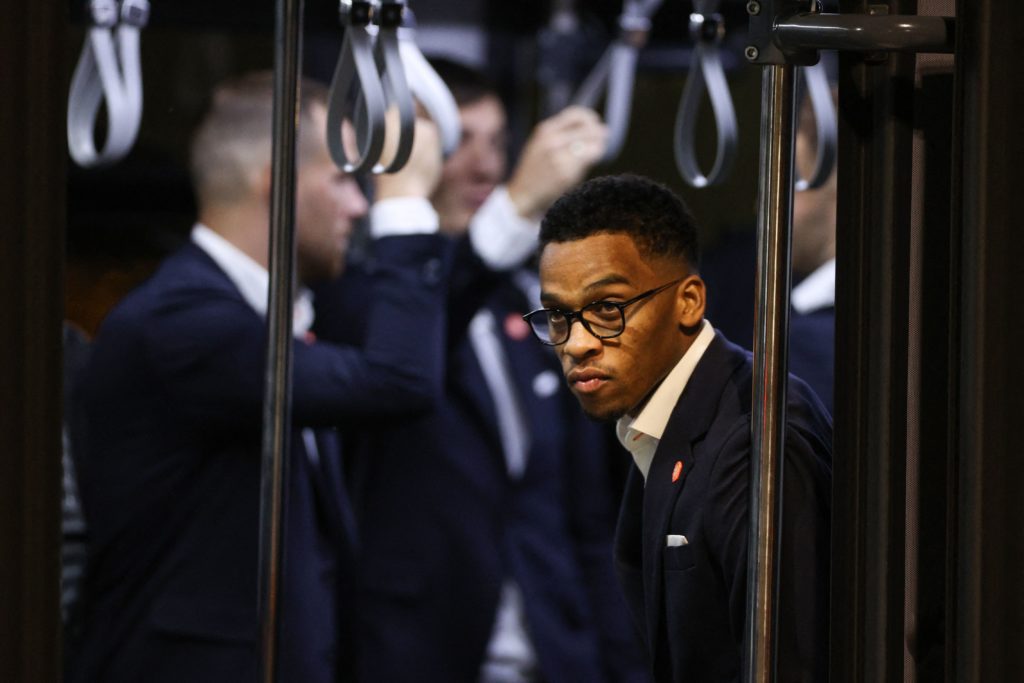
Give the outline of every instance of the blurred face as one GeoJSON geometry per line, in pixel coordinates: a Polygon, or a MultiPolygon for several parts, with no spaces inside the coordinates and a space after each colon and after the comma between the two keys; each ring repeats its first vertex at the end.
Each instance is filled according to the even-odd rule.
{"type": "MultiPolygon", "coordinates": [[[[555,348],[568,384],[586,413],[597,419],[612,420],[636,411],[644,400],[681,358],[692,341],[693,330],[703,317],[703,284],[697,276],[689,276],[678,284],[626,308],[626,328],[620,336],[601,340],[592,335],[577,321],[571,326],[569,340],[555,348]]],[[[571,312],[597,300],[624,301],[686,275],[685,268],[667,259],[649,260],[641,255],[631,237],[614,233],[594,235],[580,240],[547,244],[541,253],[540,272],[543,306],[571,312]]]]}
{"type": "Polygon", "coordinates": [[[459,147],[444,164],[440,183],[432,198],[433,205],[439,213],[442,231],[451,234],[460,234],[466,230],[470,219],[487,197],[504,178],[507,164],[506,118],[503,106],[496,97],[488,96],[459,108],[462,127],[462,139],[459,147]]]}
{"type": "MultiPolygon", "coordinates": [[[[304,155],[297,172],[296,207],[296,245],[298,278],[307,284],[335,278],[343,272],[350,237],[356,220],[368,213],[368,203],[354,177],[339,170],[331,160],[323,136],[317,133],[315,149],[304,155]]],[[[318,107],[311,116],[314,131],[323,131],[325,124],[325,111],[318,107]]]]}
{"type": "MultiPolygon", "coordinates": [[[[835,255],[835,246],[837,183],[837,174],[834,170],[829,179],[820,188],[794,193],[793,214],[792,260],[794,271],[800,275],[807,275],[835,255]]],[[[815,168],[816,144],[812,121],[810,125],[801,125],[797,135],[795,149],[795,162],[803,178],[809,178],[815,168]]]]}

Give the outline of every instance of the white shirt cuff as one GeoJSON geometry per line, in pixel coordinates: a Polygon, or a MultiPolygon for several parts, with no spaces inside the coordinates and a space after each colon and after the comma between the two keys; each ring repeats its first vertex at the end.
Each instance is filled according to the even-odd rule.
{"type": "Polygon", "coordinates": [[[377,238],[390,236],[437,233],[439,229],[439,217],[428,199],[417,197],[398,197],[380,200],[374,203],[370,211],[370,237],[377,238]]]}
{"type": "Polygon", "coordinates": [[[534,253],[538,242],[539,222],[522,218],[517,212],[504,186],[498,186],[471,219],[469,227],[469,238],[475,252],[489,268],[497,270],[509,270],[520,265],[534,253]]]}

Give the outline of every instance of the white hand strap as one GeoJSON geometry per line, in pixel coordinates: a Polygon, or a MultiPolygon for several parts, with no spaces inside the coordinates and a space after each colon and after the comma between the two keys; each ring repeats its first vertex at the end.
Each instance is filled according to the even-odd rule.
{"type": "Polygon", "coordinates": [[[798,68],[804,76],[814,115],[817,134],[815,166],[809,179],[798,178],[795,183],[795,190],[800,191],[818,188],[828,180],[836,164],[837,150],[837,117],[825,66],[820,62],[814,66],[798,68]]]}
{"type": "Polygon", "coordinates": [[[150,6],[148,0],[122,0],[119,11],[116,0],[91,0],[90,9],[92,24],[73,75],[69,96],[67,123],[69,152],[76,163],[87,168],[113,163],[124,157],[130,150],[137,136],[141,120],[143,95],[140,59],[140,30],[147,24],[150,6]],[[107,135],[102,151],[97,151],[94,139],[94,129],[100,105],[105,99],[107,115],[107,135]]]}
{"type": "Polygon", "coordinates": [[[400,54],[406,73],[409,86],[417,100],[422,104],[439,130],[443,152],[447,156],[453,153],[458,147],[461,141],[461,126],[458,107],[453,96],[448,88],[420,51],[415,41],[415,27],[414,18],[411,11],[407,10],[405,23],[398,33],[400,54]]]}
{"type": "Polygon", "coordinates": [[[650,18],[661,5],[662,0],[626,0],[622,14],[619,19],[620,35],[607,49],[597,64],[581,85],[573,99],[574,104],[595,108],[603,91],[605,95],[604,120],[608,128],[608,137],[603,162],[611,161],[617,157],[625,141],[629,126],[637,60],[639,51],[646,43],[651,25],[650,18]]]}

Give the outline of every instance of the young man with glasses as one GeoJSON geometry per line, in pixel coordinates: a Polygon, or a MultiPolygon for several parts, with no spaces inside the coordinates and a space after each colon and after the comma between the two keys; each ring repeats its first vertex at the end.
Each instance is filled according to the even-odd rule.
{"type": "MultiPolygon", "coordinates": [[[[536,126],[509,175],[507,165],[505,109],[497,91],[483,76],[456,63],[434,63],[458,102],[463,135],[459,148],[446,160],[430,203],[449,242],[452,268],[444,397],[435,410],[397,428],[393,420],[364,424],[347,452],[361,543],[358,645],[362,681],[517,683],[579,681],[590,683],[646,683],[644,658],[614,576],[610,549],[619,485],[613,484],[614,437],[588,421],[560,381],[555,357],[533,341],[522,314],[538,305],[536,275],[521,264],[535,251],[540,216],[561,193],[578,183],[604,150],[605,128],[592,111],[572,107],[536,126]]],[[[345,281],[318,295],[318,338],[338,339],[359,333],[367,300],[357,282],[362,268],[351,268],[345,281]]]]}
{"type": "MultiPolygon", "coordinates": [[[[698,273],[696,223],[683,202],[668,189],[644,178],[628,175],[593,179],[560,198],[548,212],[541,227],[541,308],[525,316],[537,338],[554,348],[571,389],[586,412],[597,419],[617,421],[619,439],[634,459],[618,524],[615,554],[620,578],[647,645],[653,672],[657,681],[739,681],[741,676],[747,581],[752,372],[749,354],[729,342],[703,318],[706,292],[698,273]]],[[[778,641],[778,680],[814,682],[827,679],[829,536],[831,468],[831,423],[819,400],[802,381],[790,375],[787,410],[778,641]]]]}

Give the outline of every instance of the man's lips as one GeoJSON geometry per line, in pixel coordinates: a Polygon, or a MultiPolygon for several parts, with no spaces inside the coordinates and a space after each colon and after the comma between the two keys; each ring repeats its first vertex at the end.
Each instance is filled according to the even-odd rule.
{"type": "Polygon", "coordinates": [[[608,382],[609,376],[600,370],[586,368],[588,369],[575,369],[568,373],[567,378],[570,385],[576,393],[585,394],[593,393],[597,391],[608,382]]]}

